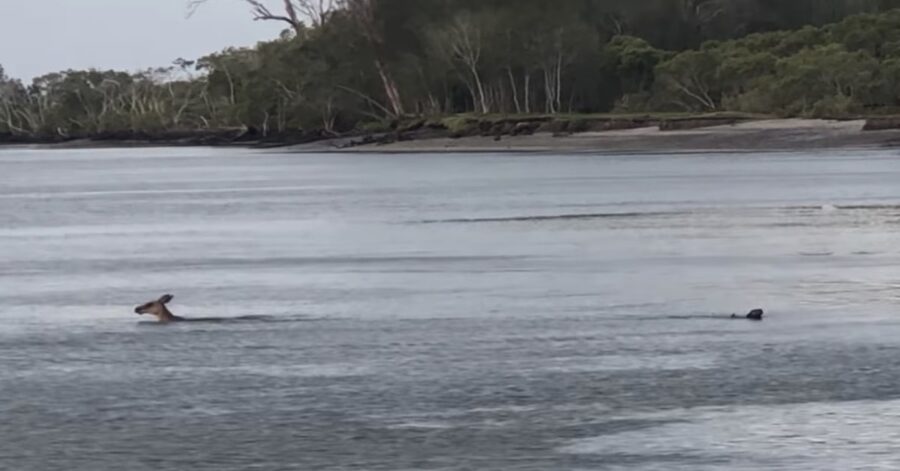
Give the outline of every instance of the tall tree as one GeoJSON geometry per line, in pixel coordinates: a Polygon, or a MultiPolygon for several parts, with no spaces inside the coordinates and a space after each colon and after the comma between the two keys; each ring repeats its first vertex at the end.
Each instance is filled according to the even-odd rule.
{"type": "Polygon", "coordinates": [[[381,80],[391,110],[394,116],[401,116],[405,113],[399,87],[392,72],[388,68],[386,58],[388,52],[385,37],[385,32],[378,16],[379,10],[379,0],[341,0],[343,8],[356,23],[362,32],[372,50],[373,62],[376,71],[381,80]]]}

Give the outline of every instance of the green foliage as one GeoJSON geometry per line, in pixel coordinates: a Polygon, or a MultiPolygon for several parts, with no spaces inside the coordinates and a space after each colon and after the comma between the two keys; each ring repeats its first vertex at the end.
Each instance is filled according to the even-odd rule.
{"type": "Polygon", "coordinates": [[[867,111],[900,106],[900,68],[900,38],[900,11],[892,11],[879,15],[868,14],[850,17],[839,23],[819,28],[807,27],[791,32],[758,33],[740,39],[704,44],[701,49],[684,51],[656,66],[657,83],[646,102],[658,109],[679,109],[692,111],[727,110],[761,113],[775,113],[787,116],[842,117],[858,115],[867,111]]]}
{"type": "Polygon", "coordinates": [[[651,46],[645,39],[630,36],[614,36],[606,46],[608,66],[614,68],[616,74],[622,82],[621,91],[625,93],[637,93],[651,88],[655,80],[654,68],[671,54],[651,46]]]}
{"type": "Polygon", "coordinates": [[[659,93],[670,98],[673,105],[688,111],[714,111],[718,109],[721,93],[721,83],[718,79],[718,73],[722,63],[721,57],[715,50],[692,50],[683,52],[657,66],[656,73],[659,78],[659,86],[655,87],[659,93]]]}
{"type": "Polygon", "coordinates": [[[467,133],[473,128],[478,125],[478,121],[466,116],[451,116],[441,120],[441,124],[452,133],[467,133]]]}
{"type": "MultiPolygon", "coordinates": [[[[133,73],[110,71],[65,71],[36,78],[30,85],[6,76],[0,67],[0,134],[62,136],[251,128],[265,135],[310,131],[327,134],[353,130],[375,131],[387,129],[389,123],[419,121],[408,116],[430,116],[452,132],[465,133],[492,115],[516,115],[621,112],[695,112],[732,111],[786,115],[845,116],[900,107],[900,10],[900,0],[505,0],[345,0],[312,26],[296,25],[280,37],[250,48],[224,50],[193,61],[179,60],[169,67],[133,73]]],[[[283,2],[266,0],[274,12],[283,2]]]]}
{"type": "Polygon", "coordinates": [[[834,42],[844,45],[850,51],[864,51],[875,57],[884,57],[888,53],[884,49],[885,44],[896,44],[900,39],[900,11],[895,10],[881,15],[867,14],[850,17],[843,21],[825,28],[834,42]]]}
{"type": "Polygon", "coordinates": [[[774,100],[773,105],[790,114],[808,114],[821,116],[831,113],[843,115],[859,111],[865,101],[878,91],[878,62],[865,51],[849,52],[840,45],[833,45],[804,50],[793,56],[780,61],[773,86],[770,93],[774,100]]]}

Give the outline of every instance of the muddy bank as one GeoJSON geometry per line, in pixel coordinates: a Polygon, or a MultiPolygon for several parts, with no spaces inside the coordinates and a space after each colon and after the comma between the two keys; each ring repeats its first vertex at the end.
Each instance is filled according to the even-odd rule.
{"type": "Polygon", "coordinates": [[[110,146],[246,146],[272,147],[319,143],[338,148],[393,144],[398,142],[489,137],[497,139],[546,133],[558,136],[595,132],[616,131],[654,127],[664,130],[686,130],[742,122],[752,118],[733,115],[719,114],[682,117],[664,117],[648,115],[576,115],[551,116],[531,115],[507,116],[469,116],[465,115],[434,118],[411,118],[371,124],[337,134],[317,129],[272,133],[252,128],[170,131],[123,131],[83,134],[14,135],[0,133],[0,144],[33,144],[71,147],[110,146]]]}
{"type": "Polygon", "coordinates": [[[685,120],[676,124],[636,126],[630,128],[575,132],[563,132],[537,128],[532,133],[451,137],[434,137],[427,139],[399,139],[388,142],[349,142],[345,140],[322,141],[293,147],[298,152],[565,152],[696,152],[785,151],[821,149],[882,148],[900,147],[900,128],[864,131],[866,120],[759,119],[755,120],[742,120],[727,124],[715,124],[710,120],[685,120]]]}
{"type": "Polygon", "coordinates": [[[110,132],[87,134],[59,135],[41,135],[31,136],[0,133],[0,145],[41,145],[65,147],[119,147],[142,146],[257,146],[261,147],[295,145],[330,139],[335,137],[316,130],[309,132],[299,131],[288,133],[264,134],[254,129],[242,129],[141,132],[110,132]]]}
{"type": "Polygon", "coordinates": [[[586,134],[647,129],[656,129],[660,131],[680,131],[738,124],[760,119],[752,116],[722,113],[706,115],[664,117],[649,115],[626,115],[516,116],[457,116],[435,119],[417,119],[391,123],[388,128],[366,133],[358,133],[325,140],[317,144],[337,149],[369,148],[373,146],[393,146],[404,143],[423,143],[427,146],[431,143],[443,140],[459,140],[463,143],[481,142],[486,138],[496,142],[536,135],[548,135],[559,138],[586,134]]]}
{"type": "Polygon", "coordinates": [[[287,147],[300,152],[350,151],[360,152],[520,151],[629,151],[638,152],[704,150],[780,150],[853,147],[891,147],[900,145],[900,117],[881,117],[857,120],[778,119],[738,114],[719,114],[662,116],[644,115],[499,116],[454,116],[434,119],[414,118],[371,125],[339,135],[316,130],[272,134],[250,128],[196,131],[122,132],[74,136],[53,136],[32,138],[0,134],[0,144],[35,144],[70,147],[195,146],[287,147]]]}

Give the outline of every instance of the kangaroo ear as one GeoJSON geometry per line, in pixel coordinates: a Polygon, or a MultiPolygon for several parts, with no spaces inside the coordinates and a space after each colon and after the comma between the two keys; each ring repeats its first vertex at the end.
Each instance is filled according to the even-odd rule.
{"type": "Polygon", "coordinates": [[[165,294],[158,299],[158,302],[165,304],[169,303],[173,298],[173,295],[169,294],[165,294]]]}

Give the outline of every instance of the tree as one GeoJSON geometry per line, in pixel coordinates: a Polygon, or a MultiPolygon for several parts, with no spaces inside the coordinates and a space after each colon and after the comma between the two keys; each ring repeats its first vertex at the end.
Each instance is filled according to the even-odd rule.
{"type": "MultiPolygon", "coordinates": [[[[796,115],[834,116],[876,111],[897,112],[900,105],[900,25],[899,0],[515,0],[242,0],[256,20],[287,25],[281,36],[249,48],[232,48],[138,72],[71,70],[40,76],[27,85],[0,72],[0,134],[49,138],[243,129],[267,135],[300,132],[312,135],[331,135],[361,129],[384,129],[400,125],[400,120],[458,113],[538,113],[687,110],[697,112],[729,110],[796,115]]],[[[184,0],[194,10],[210,0],[184,0]]]]}
{"type": "Polygon", "coordinates": [[[771,92],[775,99],[774,104],[792,114],[828,114],[843,115],[861,110],[863,104],[878,90],[880,84],[877,60],[864,51],[850,52],[838,44],[804,50],[793,56],[779,61],[775,84],[771,92]],[[840,103],[839,108],[834,105],[840,103]]]}
{"type": "Polygon", "coordinates": [[[485,89],[480,70],[483,46],[483,28],[480,19],[474,16],[469,12],[463,12],[456,16],[448,26],[437,34],[434,40],[437,46],[452,63],[459,63],[465,70],[463,75],[467,77],[466,82],[476,109],[485,114],[489,112],[491,107],[486,97],[485,89]]]}
{"type": "MultiPolygon", "coordinates": [[[[261,21],[274,21],[286,23],[294,32],[298,36],[302,36],[305,32],[304,20],[309,21],[312,26],[318,27],[324,24],[336,7],[336,0],[282,0],[282,13],[277,13],[262,0],[244,0],[251,8],[254,20],[261,21]]],[[[189,14],[193,14],[202,5],[210,0],[189,0],[188,4],[189,14]]]]}
{"type": "Polygon", "coordinates": [[[397,117],[405,114],[404,107],[399,88],[393,76],[386,63],[387,52],[384,32],[380,26],[378,14],[379,10],[377,0],[341,0],[343,8],[358,26],[367,40],[372,52],[372,60],[376,71],[381,80],[393,116],[397,117]]]}
{"type": "Polygon", "coordinates": [[[722,60],[712,51],[685,51],[656,67],[656,73],[661,88],[671,102],[688,111],[712,111],[718,109],[721,98],[721,93],[717,79],[717,73],[722,60]]]}

